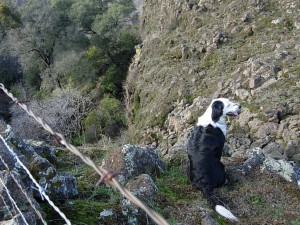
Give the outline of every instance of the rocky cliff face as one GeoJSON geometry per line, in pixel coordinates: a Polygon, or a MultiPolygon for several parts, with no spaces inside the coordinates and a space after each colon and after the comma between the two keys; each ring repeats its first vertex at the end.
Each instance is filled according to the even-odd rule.
{"type": "Polygon", "coordinates": [[[137,47],[137,53],[130,69],[126,85],[128,116],[132,123],[132,129],[144,134],[137,137],[147,143],[158,142],[163,152],[167,153],[174,146],[181,146],[178,142],[194,124],[197,118],[205,109],[212,98],[221,96],[230,98],[243,104],[243,112],[237,120],[229,121],[230,130],[228,139],[230,154],[241,155],[237,153],[253,147],[261,147],[264,152],[277,159],[293,160],[299,163],[300,159],[299,141],[300,135],[299,123],[300,69],[300,46],[299,42],[300,30],[300,1],[258,1],[254,0],[240,1],[235,0],[227,1],[203,0],[198,1],[172,0],[145,0],[143,6],[143,13],[140,19],[143,39],[142,45],[137,47]]]}

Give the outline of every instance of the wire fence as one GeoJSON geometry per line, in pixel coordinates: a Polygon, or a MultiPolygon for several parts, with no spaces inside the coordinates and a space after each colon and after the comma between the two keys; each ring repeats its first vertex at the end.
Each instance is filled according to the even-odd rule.
{"type": "MultiPolygon", "coordinates": [[[[49,197],[45,192],[44,188],[41,187],[35,179],[28,169],[22,162],[13,150],[9,146],[3,137],[0,134],[0,138],[4,144],[6,148],[12,155],[16,160],[19,165],[23,168],[31,180],[32,180],[43,199],[46,199],[51,206],[52,206],[54,210],[58,212],[60,216],[64,219],[67,224],[67,225],[71,225],[71,223],[70,221],[60,209],[51,201],[49,197]]],[[[36,208],[33,203],[29,200],[30,203],[32,207],[36,212],[41,219],[41,221],[45,224],[47,224],[44,220],[40,213],[36,208]]],[[[17,184],[20,188],[23,193],[24,193],[24,191],[22,187],[20,186],[19,182],[15,179],[13,175],[12,176],[13,178],[17,184]]],[[[5,162],[1,156],[1,160],[8,169],[9,169],[8,165],[5,162]]],[[[25,195],[28,197],[26,193],[25,195]]]]}
{"type": "Polygon", "coordinates": [[[10,192],[6,186],[3,180],[0,177],[0,182],[1,184],[4,188],[9,198],[9,199],[18,212],[22,218],[25,224],[28,225],[29,225],[22,212],[19,208],[16,202],[12,196],[11,196],[10,192]]]}
{"type": "Polygon", "coordinates": [[[35,120],[47,131],[54,137],[57,142],[63,145],[74,154],[80,158],[83,162],[94,169],[100,176],[102,181],[103,181],[119,190],[123,196],[124,196],[134,204],[146,212],[151,219],[156,223],[160,225],[168,225],[169,223],[159,214],[150,208],[146,205],[138,198],[134,195],[126,188],[120,185],[120,184],[114,177],[114,173],[105,169],[94,162],[88,157],[82,154],[76,147],[71,144],[67,142],[63,135],[55,131],[39,117],[34,114],[27,106],[27,105],[21,102],[10,93],[1,82],[0,85],[0,89],[2,89],[6,95],[10,97],[14,103],[18,105],[30,116],[35,120]]]}
{"type": "MultiPolygon", "coordinates": [[[[6,168],[8,172],[9,171],[12,178],[18,187],[22,192],[24,196],[25,196],[27,200],[30,204],[30,205],[41,220],[43,224],[47,224],[45,220],[43,218],[39,210],[38,211],[35,205],[32,201],[30,197],[28,196],[27,192],[22,186],[19,181],[17,177],[15,176],[14,171],[10,171],[10,169],[6,162],[5,162],[3,157],[0,154],[0,163],[1,161],[6,168]]],[[[0,135],[0,137],[2,140],[5,146],[8,146],[8,144],[6,143],[4,138],[0,135]]],[[[10,151],[9,149],[6,150],[10,151]]],[[[32,177],[32,174],[31,176],[28,177],[32,177]]]]}

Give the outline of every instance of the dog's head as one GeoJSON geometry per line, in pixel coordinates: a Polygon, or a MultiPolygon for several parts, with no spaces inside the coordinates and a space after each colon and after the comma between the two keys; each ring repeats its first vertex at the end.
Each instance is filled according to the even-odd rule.
{"type": "Polygon", "coordinates": [[[236,116],[240,113],[241,109],[241,105],[238,103],[231,102],[229,99],[225,98],[216,98],[218,99],[214,99],[211,104],[212,115],[212,120],[215,122],[219,121],[219,119],[223,116],[236,116]]]}

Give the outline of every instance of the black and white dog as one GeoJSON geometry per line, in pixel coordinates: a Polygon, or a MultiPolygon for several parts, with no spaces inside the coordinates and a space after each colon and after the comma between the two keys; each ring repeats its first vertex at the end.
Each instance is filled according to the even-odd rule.
{"type": "Polygon", "coordinates": [[[189,169],[189,178],[192,184],[196,189],[201,190],[204,196],[213,207],[217,213],[226,218],[235,221],[239,220],[230,211],[226,209],[222,203],[213,193],[213,189],[219,187],[225,183],[226,179],[224,166],[220,161],[225,141],[226,131],[226,116],[238,116],[242,105],[229,101],[231,100],[224,98],[219,98],[213,100],[203,115],[198,118],[198,122],[189,140],[188,145],[189,169]]]}

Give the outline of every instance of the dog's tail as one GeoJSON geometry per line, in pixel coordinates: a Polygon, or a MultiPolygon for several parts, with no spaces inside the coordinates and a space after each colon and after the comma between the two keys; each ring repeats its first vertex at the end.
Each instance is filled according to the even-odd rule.
{"type": "Polygon", "coordinates": [[[213,189],[209,188],[202,188],[202,191],[204,196],[212,206],[215,211],[220,215],[223,217],[228,219],[232,221],[238,222],[240,220],[235,216],[234,216],[232,212],[224,207],[224,205],[219,198],[216,197],[213,193],[213,189]]]}

